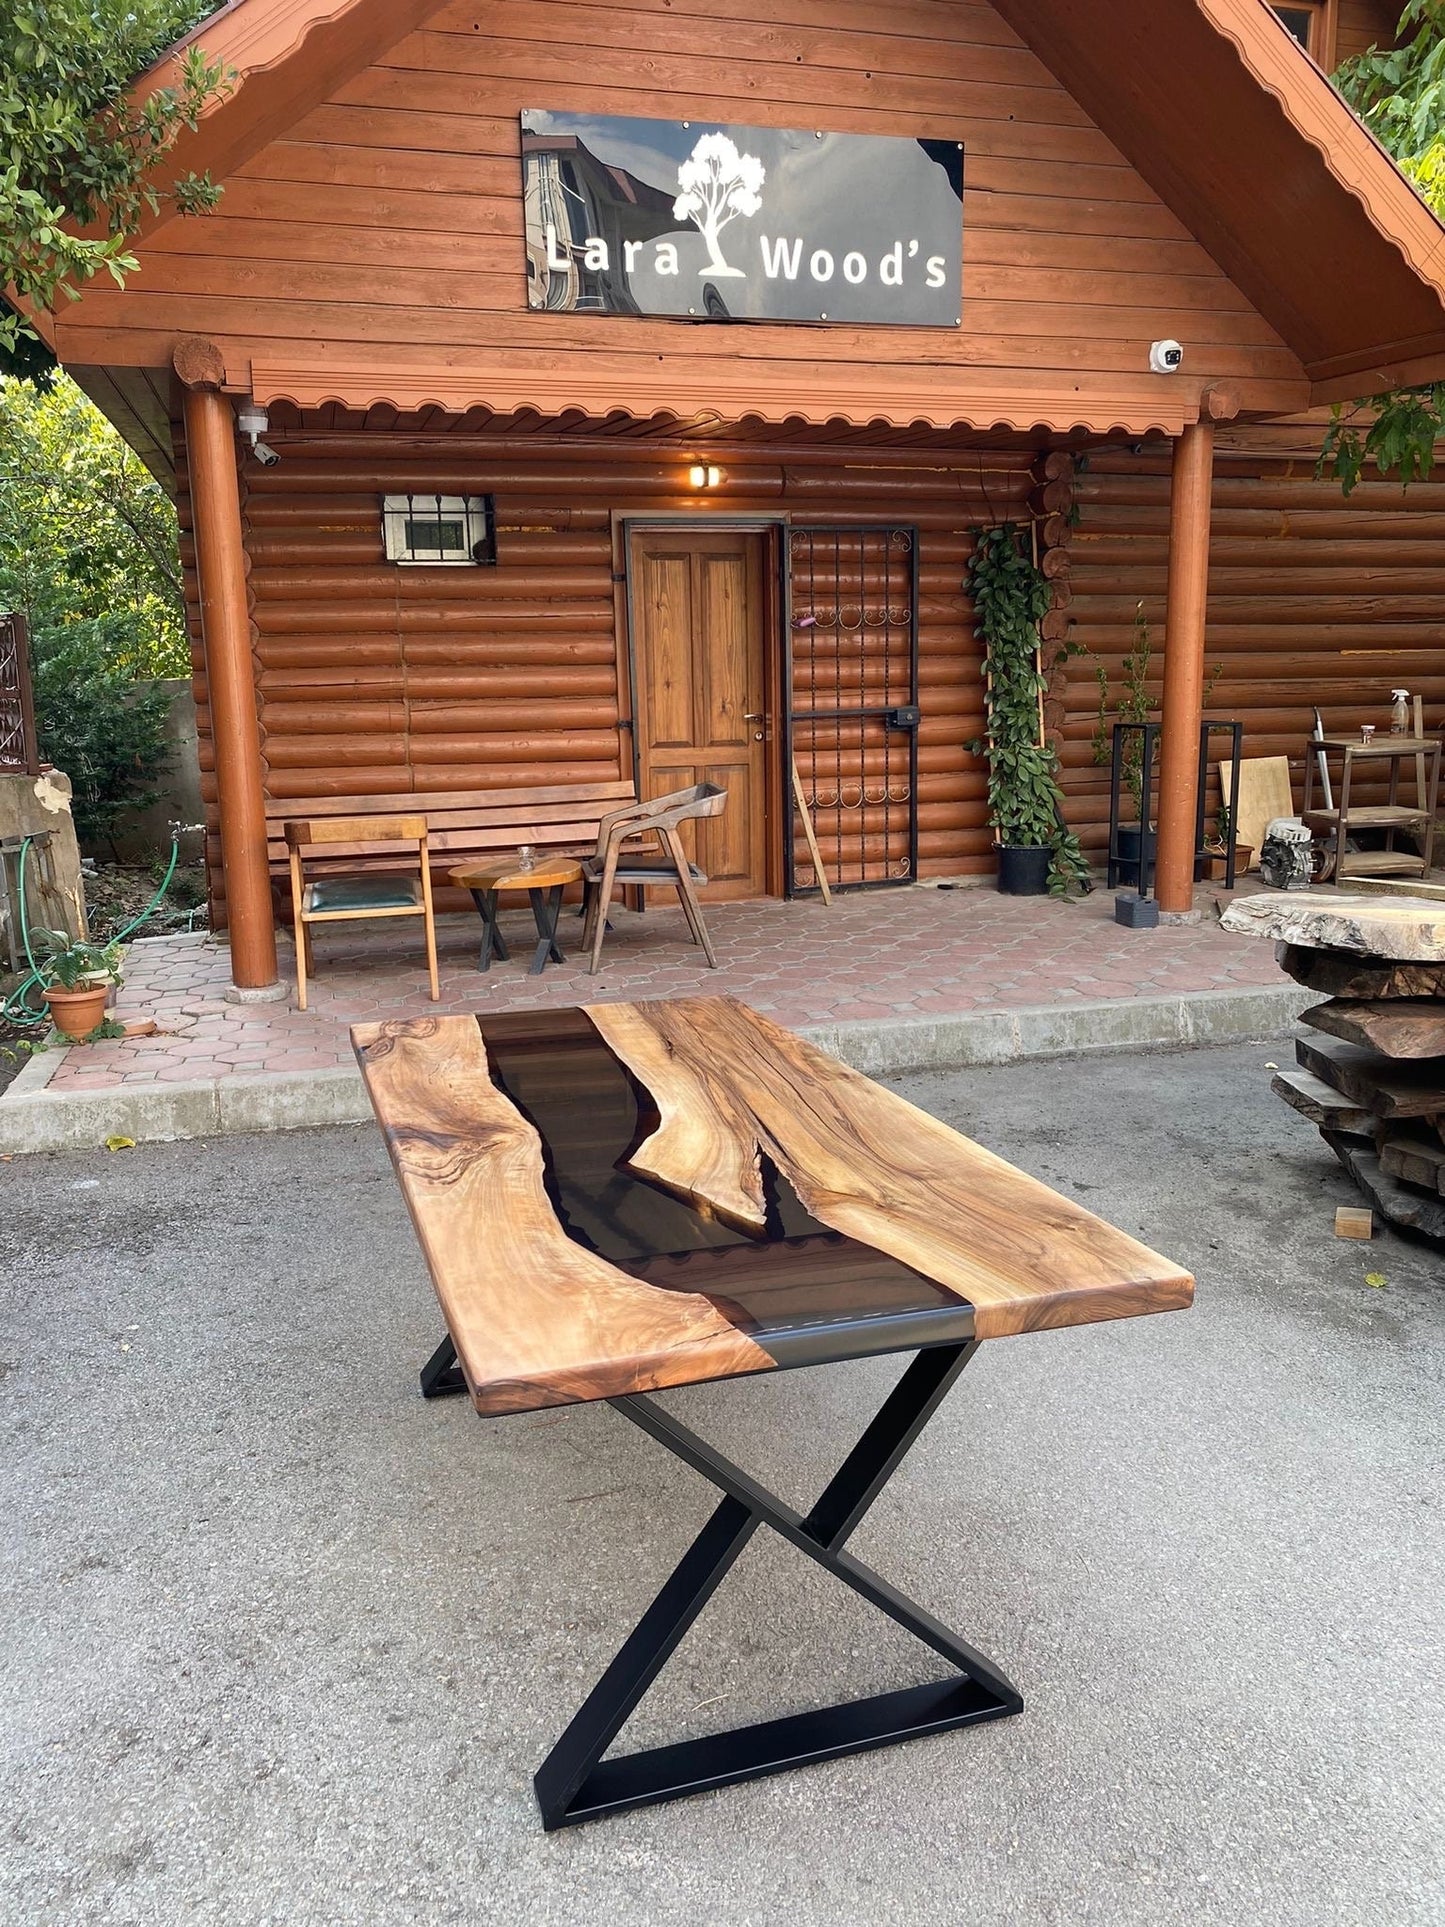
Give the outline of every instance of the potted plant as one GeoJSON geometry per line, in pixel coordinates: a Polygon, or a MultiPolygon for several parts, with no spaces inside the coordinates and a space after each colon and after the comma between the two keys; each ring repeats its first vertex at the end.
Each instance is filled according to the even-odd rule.
{"type": "Polygon", "coordinates": [[[111,990],[121,982],[122,951],[117,943],[97,944],[54,929],[33,932],[31,942],[43,986],[43,995],[57,1029],[72,1042],[86,1040],[101,1026],[111,990]]]}
{"type": "MultiPolygon", "coordinates": [[[[1122,660],[1120,693],[1114,697],[1106,665],[1095,662],[1095,675],[1099,691],[1099,705],[1092,742],[1094,764],[1108,767],[1112,762],[1114,724],[1142,725],[1153,719],[1158,706],[1149,689],[1152,654],[1152,639],[1142,600],[1137,603],[1132,625],[1132,646],[1122,660]]],[[[1152,885],[1154,860],[1154,825],[1147,815],[1146,800],[1152,791],[1153,770],[1144,767],[1144,736],[1142,730],[1129,730],[1122,745],[1122,776],[1134,806],[1134,823],[1120,823],[1117,835],[1118,871],[1126,887],[1146,892],[1152,885]]],[[[1207,703],[1223,668],[1217,663],[1209,673],[1202,699],[1207,703]]]]}
{"type": "Polygon", "coordinates": [[[974,550],[968,564],[967,585],[975,610],[975,633],[984,646],[986,738],[967,745],[972,753],[985,755],[989,766],[988,803],[1000,853],[998,888],[1006,894],[1066,894],[1087,879],[1087,867],[1076,837],[1064,827],[1057,754],[1043,738],[1042,715],[1043,678],[1038,657],[1038,624],[1052,602],[1051,585],[1021,546],[1017,527],[1007,523],[976,533],[974,550]]]}
{"type": "MultiPolygon", "coordinates": [[[[1232,826],[1232,816],[1228,805],[1221,803],[1217,812],[1215,833],[1205,840],[1206,874],[1210,880],[1223,880],[1228,873],[1232,826]]],[[[1236,875],[1241,875],[1248,869],[1254,853],[1250,846],[1237,844],[1234,850],[1236,875]]]]}
{"type": "MultiPolygon", "coordinates": [[[[1095,674],[1099,690],[1099,706],[1092,744],[1095,765],[1110,765],[1113,752],[1113,724],[1143,724],[1149,720],[1155,705],[1147,687],[1152,653],[1150,629],[1140,600],[1133,617],[1133,645],[1121,662],[1121,693],[1114,699],[1106,665],[1095,662],[1095,674]]],[[[1116,836],[1120,876],[1127,886],[1144,892],[1151,886],[1153,869],[1152,824],[1147,821],[1145,797],[1152,784],[1152,772],[1144,769],[1143,734],[1131,731],[1124,738],[1121,773],[1134,805],[1134,823],[1120,825],[1116,836]]]]}

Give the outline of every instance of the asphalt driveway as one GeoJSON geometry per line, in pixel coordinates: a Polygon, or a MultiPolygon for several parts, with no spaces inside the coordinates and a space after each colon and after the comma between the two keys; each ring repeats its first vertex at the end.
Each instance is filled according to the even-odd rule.
{"type": "MultiPolygon", "coordinates": [[[[1283,1045],[987,1069],[900,1081],[906,1094],[1198,1271],[1194,1312],[986,1345],[858,1535],[856,1550],[997,1659],[1026,1694],[1023,1716],[547,1837],[536,1824],[530,1774],[711,1504],[711,1490],[604,1406],[481,1422],[459,1401],[423,1404],[414,1374],[439,1334],[430,1291],[378,1137],[362,1128],[0,1164],[0,1529],[7,1579],[0,1635],[0,1921],[22,1925],[389,1927],[394,1923],[850,1923],[1412,1927],[1445,1922],[1445,1403],[1445,1261],[1420,1246],[1336,1242],[1332,1209],[1352,1195],[1315,1135],[1267,1092],[1283,1045]]],[[[937,1675],[933,1658],[769,1535],[758,1536],[623,1737],[650,1743],[937,1675]]],[[[899,1368],[872,1361],[668,1395],[674,1410],[796,1501],[807,1503],[899,1368]]]]}

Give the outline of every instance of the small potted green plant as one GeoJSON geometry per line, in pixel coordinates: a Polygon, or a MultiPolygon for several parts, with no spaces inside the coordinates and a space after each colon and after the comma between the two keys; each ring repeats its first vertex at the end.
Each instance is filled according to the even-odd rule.
{"type": "Polygon", "coordinates": [[[978,532],[966,582],[975,610],[975,633],[984,646],[986,737],[966,745],[972,754],[985,756],[988,764],[988,805],[999,848],[998,889],[1005,894],[1065,894],[1087,882],[1087,866],[1076,837],[1064,827],[1057,753],[1044,739],[1041,710],[1044,682],[1039,663],[1039,622],[1052,603],[1052,587],[1022,547],[1015,525],[1007,524],[978,532]]]}
{"type": "MultiPolygon", "coordinates": [[[[1106,665],[1097,661],[1094,667],[1100,696],[1091,748],[1095,765],[1108,766],[1112,763],[1114,724],[1143,725],[1154,719],[1159,706],[1150,688],[1153,648],[1150,629],[1142,600],[1137,603],[1132,624],[1132,646],[1122,659],[1120,693],[1114,695],[1106,665]]],[[[1124,736],[1122,752],[1122,778],[1134,805],[1135,822],[1119,824],[1117,836],[1118,871],[1125,886],[1147,892],[1153,880],[1155,826],[1145,807],[1152,790],[1154,771],[1144,767],[1144,733],[1135,727],[1124,736]]],[[[1207,704],[1224,667],[1216,663],[1210,670],[1202,693],[1207,704]]],[[[1197,866],[1196,881],[1203,873],[1203,866],[1197,866]]]]}
{"type": "Polygon", "coordinates": [[[64,931],[43,930],[31,933],[31,945],[43,985],[43,995],[57,1029],[72,1042],[87,1040],[101,1025],[112,988],[121,984],[122,951],[117,943],[99,944],[75,937],[64,931]]]}

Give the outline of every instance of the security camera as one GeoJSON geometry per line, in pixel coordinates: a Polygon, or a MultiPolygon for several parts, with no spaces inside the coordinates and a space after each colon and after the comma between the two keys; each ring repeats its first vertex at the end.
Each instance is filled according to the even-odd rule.
{"type": "Polygon", "coordinates": [[[240,433],[249,439],[252,452],[263,465],[269,467],[279,462],[280,455],[259,438],[266,433],[269,426],[268,411],[251,398],[241,403],[237,411],[237,427],[240,433]]]}
{"type": "Polygon", "coordinates": [[[1149,366],[1151,371],[1162,374],[1177,373],[1183,361],[1184,349],[1178,341],[1167,339],[1151,343],[1149,354],[1149,366]]]}

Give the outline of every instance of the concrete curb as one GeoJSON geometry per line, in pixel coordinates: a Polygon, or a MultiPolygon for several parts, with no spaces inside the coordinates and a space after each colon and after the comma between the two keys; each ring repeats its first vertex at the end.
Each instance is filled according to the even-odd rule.
{"type": "Polygon", "coordinates": [[[1243,991],[1216,991],[967,1013],[933,1019],[914,1018],[807,1027],[801,1033],[851,1066],[874,1076],[982,1065],[999,1065],[1019,1060],[1146,1048],[1199,1046],[1261,1039],[1276,1035],[1320,997],[1291,982],[1277,986],[1243,991]]]}
{"type": "Polygon", "coordinates": [[[70,1046],[51,1045],[43,1051],[29,1057],[11,1081],[8,1089],[11,1097],[38,1092],[48,1085],[68,1053],[70,1046]]]}
{"type": "MultiPolygon", "coordinates": [[[[1206,992],[919,1018],[800,1027],[802,1035],[860,1071],[876,1076],[1132,1049],[1220,1044],[1273,1037],[1319,997],[1296,984],[1261,989],[1206,992]]],[[[350,1067],[57,1094],[48,1088],[62,1053],[49,1052],[27,1063],[0,1102],[0,1155],[95,1148],[113,1134],[145,1142],[353,1124],[371,1119],[359,1073],[350,1067]]]]}

